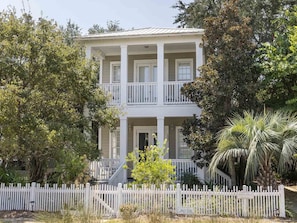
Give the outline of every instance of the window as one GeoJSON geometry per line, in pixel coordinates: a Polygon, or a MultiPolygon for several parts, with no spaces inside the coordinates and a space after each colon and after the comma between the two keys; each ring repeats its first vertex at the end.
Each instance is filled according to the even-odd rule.
{"type": "Polygon", "coordinates": [[[176,80],[179,81],[191,81],[193,76],[193,59],[177,59],[176,62],[176,80]]]}
{"type": "Polygon", "coordinates": [[[110,158],[115,159],[119,159],[120,157],[120,130],[121,129],[117,128],[116,129],[112,131],[110,135],[111,135],[111,144],[110,142],[111,147],[110,151],[111,155],[110,153],[110,158]]]}
{"type": "MultiPolygon", "coordinates": [[[[155,59],[151,59],[153,60],[135,60],[134,63],[134,82],[157,82],[157,74],[158,76],[157,69],[157,60],[155,59]]],[[[166,58],[164,61],[164,78],[166,81],[168,74],[168,61],[166,58]]]]}
{"type": "Polygon", "coordinates": [[[121,70],[120,66],[120,62],[111,62],[111,83],[120,83],[121,70]]]}
{"type": "Polygon", "coordinates": [[[190,159],[193,155],[193,150],[189,148],[185,142],[184,143],[184,139],[183,141],[184,136],[181,131],[182,129],[182,127],[177,127],[176,130],[176,139],[177,159],[190,159]]]}

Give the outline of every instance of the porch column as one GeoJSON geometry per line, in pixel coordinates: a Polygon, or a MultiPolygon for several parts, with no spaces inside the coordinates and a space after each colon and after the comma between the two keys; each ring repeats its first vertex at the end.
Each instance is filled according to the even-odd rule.
{"type": "Polygon", "coordinates": [[[198,68],[203,65],[203,42],[201,41],[197,41],[195,42],[196,48],[196,77],[199,77],[200,75],[200,73],[197,68],[198,68]]]}
{"type": "Polygon", "coordinates": [[[128,69],[128,47],[125,43],[125,45],[121,45],[121,82],[120,80],[121,88],[121,104],[126,104],[127,100],[127,89],[128,69]]]}
{"type": "Polygon", "coordinates": [[[163,100],[164,76],[164,43],[158,43],[157,46],[157,103],[158,105],[162,105],[163,104],[163,100]]]}
{"type": "Polygon", "coordinates": [[[159,116],[161,117],[157,117],[157,137],[159,146],[162,146],[164,141],[164,116],[159,116]]]}
{"type": "Polygon", "coordinates": [[[87,59],[91,59],[91,46],[86,46],[86,50],[85,48],[86,52],[86,57],[87,59]]]}
{"type": "Polygon", "coordinates": [[[99,127],[98,130],[98,150],[101,151],[102,147],[102,127],[99,127]]]}
{"type": "Polygon", "coordinates": [[[100,64],[99,77],[99,83],[101,86],[102,82],[103,68],[103,60],[104,59],[100,58],[100,64]]]}
{"type": "MultiPolygon", "coordinates": [[[[127,150],[128,142],[127,144],[128,134],[128,122],[127,117],[121,117],[120,120],[120,161],[121,163],[124,162],[127,155],[127,150]]],[[[127,179],[127,171],[125,168],[123,178],[124,178],[126,182],[127,179]]]]}

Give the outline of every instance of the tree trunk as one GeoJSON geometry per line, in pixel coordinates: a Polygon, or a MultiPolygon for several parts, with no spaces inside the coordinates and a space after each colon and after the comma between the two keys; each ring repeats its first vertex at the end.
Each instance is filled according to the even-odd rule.
{"type": "Polygon", "coordinates": [[[42,183],[45,175],[46,165],[46,163],[39,158],[33,156],[30,160],[29,165],[29,171],[30,181],[33,182],[42,183]]]}
{"type": "Polygon", "coordinates": [[[231,177],[231,181],[233,187],[234,186],[236,185],[236,172],[234,162],[234,157],[229,157],[228,161],[229,173],[231,177]]]}
{"type": "Polygon", "coordinates": [[[277,189],[277,184],[274,172],[270,166],[266,164],[262,166],[261,167],[259,170],[259,174],[257,178],[257,182],[259,186],[261,186],[265,189],[267,189],[267,187],[272,186],[273,189],[277,189]]]}

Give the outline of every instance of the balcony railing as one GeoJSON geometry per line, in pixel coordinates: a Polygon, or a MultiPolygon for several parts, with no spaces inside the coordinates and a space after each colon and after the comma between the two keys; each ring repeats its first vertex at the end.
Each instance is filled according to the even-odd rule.
{"type": "Polygon", "coordinates": [[[127,86],[127,95],[128,99],[127,104],[155,104],[157,101],[157,83],[155,82],[150,82],[146,83],[128,83],[127,86]]]}
{"type": "Polygon", "coordinates": [[[121,98],[120,83],[116,83],[108,84],[110,83],[105,83],[100,85],[104,92],[106,92],[110,97],[111,98],[109,104],[112,105],[117,105],[121,104],[121,98]]]}
{"type": "MultiPolygon", "coordinates": [[[[158,98],[157,100],[158,93],[157,86],[157,82],[149,82],[145,83],[133,82],[129,82],[127,85],[127,97],[125,102],[121,102],[121,88],[120,83],[115,83],[111,84],[107,83],[100,85],[103,90],[108,94],[109,94],[111,99],[109,105],[119,105],[122,103],[126,103],[127,105],[148,104],[157,104],[158,98]]],[[[187,104],[192,103],[188,98],[181,94],[180,90],[185,82],[177,81],[168,81],[163,83],[163,98],[162,100],[164,104],[187,104]]]]}
{"type": "Polygon", "coordinates": [[[163,92],[164,98],[164,104],[179,104],[192,103],[187,97],[181,94],[181,88],[184,86],[182,85],[186,82],[176,81],[167,81],[169,82],[164,82],[164,94],[163,92]]]}

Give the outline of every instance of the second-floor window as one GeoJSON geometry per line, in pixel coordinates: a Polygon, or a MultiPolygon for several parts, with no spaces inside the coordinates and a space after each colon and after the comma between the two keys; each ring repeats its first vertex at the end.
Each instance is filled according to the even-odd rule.
{"type": "Polygon", "coordinates": [[[191,81],[193,77],[193,59],[177,59],[176,62],[176,80],[179,81],[191,81]]]}
{"type": "MultiPolygon", "coordinates": [[[[156,59],[153,59],[149,60],[135,60],[134,63],[134,81],[137,82],[157,82],[158,71],[157,66],[157,61],[156,59]]],[[[163,73],[164,79],[167,79],[168,73],[168,61],[166,58],[164,61],[164,75],[163,73]]]]}
{"type": "Polygon", "coordinates": [[[121,70],[120,63],[121,62],[111,62],[111,83],[120,83],[121,70]]]}

